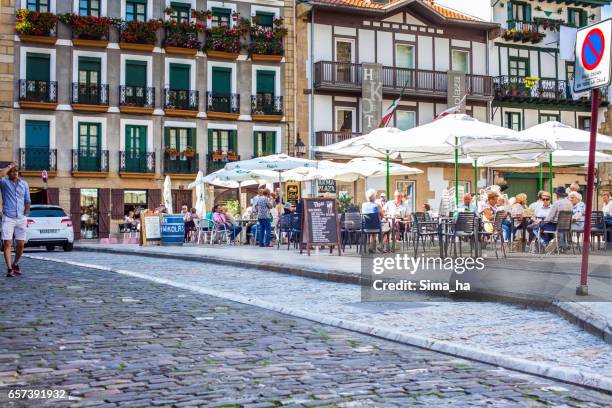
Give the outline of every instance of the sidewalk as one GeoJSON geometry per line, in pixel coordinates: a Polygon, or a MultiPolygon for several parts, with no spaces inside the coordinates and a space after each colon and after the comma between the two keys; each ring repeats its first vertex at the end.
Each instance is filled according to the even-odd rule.
{"type": "MultiPolygon", "coordinates": [[[[471,283],[471,292],[460,297],[478,300],[518,303],[527,306],[552,310],[597,336],[612,344],[612,254],[599,253],[590,257],[589,297],[577,297],[574,291],[579,282],[580,255],[567,255],[539,257],[526,254],[509,254],[507,259],[485,259],[485,273],[464,273],[462,279],[471,283]]],[[[170,264],[172,259],[196,261],[259,269],[345,283],[357,284],[365,282],[361,275],[362,259],[352,251],[340,257],[325,251],[313,252],[310,257],[295,250],[241,246],[201,246],[165,247],[156,246],[142,247],[126,244],[77,244],[75,249],[85,251],[94,251],[166,258],[170,264]]],[[[445,271],[427,270],[427,279],[439,282],[449,282],[449,274],[445,271]]]]}

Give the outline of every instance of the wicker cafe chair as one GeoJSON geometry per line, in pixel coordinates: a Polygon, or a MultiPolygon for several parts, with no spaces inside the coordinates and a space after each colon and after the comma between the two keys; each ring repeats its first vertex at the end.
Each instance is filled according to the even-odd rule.
{"type": "Polygon", "coordinates": [[[480,235],[485,237],[489,237],[493,243],[493,245],[495,252],[496,258],[499,259],[497,245],[499,240],[501,243],[501,247],[504,259],[506,257],[505,244],[503,236],[502,227],[502,223],[506,216],[506,211],[500,210],[495,213],[495,217],[493,223],[493,231],[489,232],[481,231],[480,235]]]}

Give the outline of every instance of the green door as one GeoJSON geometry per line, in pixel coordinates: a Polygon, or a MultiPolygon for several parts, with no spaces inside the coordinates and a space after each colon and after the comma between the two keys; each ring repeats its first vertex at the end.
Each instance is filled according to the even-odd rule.
{"type": "Polygon", "coordinates": [[[25,139],[26,145],[26,155],[25,168],[28,170],[45,170],[49,168],[49,122],[47,121],[26,120],[26,135],[25,139]]]}
{"type": "Polygon", "coordinates": [[[78,66],[78,98],[76,102],[82,104],[100,104],[100,93],[101,61],[99,58],[85,57],[79,57],[78,66]]]}
{"type": "Polygon", "coordinates": [[[147,126],[126,125],[125,134],[125,167],[127,172],[145,172],[147,167],[146,160],[147,132],[147,126]]]}
{"type": "Polygon", "coordinates": [[[79,171],[99,171],[100,169],[101,148],[100,143],[100,131],[101,127],[99,123],[79,123],[78,163],[78,167],[79,171]]]}
{"type": "Polygon", "coordinates": [[[216,112],[230,112],[231,90],[231,68],[216,67],[212,67],[212,109],[216,112]]]}
{"type": "Polygon", "coordinates": [[[49,101],[50,61],[50,54],[27,53],[26,58],[26,95],[25,93],[26,100],[45,102],[49,101]]]}
{"type": "Polygon", "coordinates": [[[274,106],[275,88],[275,71],[259,70],[257,72],[256,86],[257,92],[257,111],[261,111],[265,114],[271,114],[275,112],[274,106]]]}
{"type": "Polygon", "coordinates": [[[182,64],[178,64],[170,63],[170,90],[190,90],[190,65],[182,64]]]}
{"type": "Polygon", "coordinates": [[[146,88],[147,82],[147,63],[143,61],[127,60],[125,68],[125,103],[129,105],[144,106],[153,101],[147,101],[147,92],[146,88]]]}
{"type": "Polygon", "coordinates": [[[538,175],[522,174],[506,174],[507,184],[508,182],[508,188],[505,192],[509,197],[513,197],[520,193],[524,193],[527,195],[529,203],[533,202],[537,200],[538,186],[538,175]]]}

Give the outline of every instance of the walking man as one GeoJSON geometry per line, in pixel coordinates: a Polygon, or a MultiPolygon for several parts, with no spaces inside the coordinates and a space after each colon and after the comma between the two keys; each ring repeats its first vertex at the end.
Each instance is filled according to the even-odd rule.
{"type": "Polygon", "coordinates": [[[0,170],[0,190],[2,195],[3,207],[2,231],[1,236],[4,246],[4,254],[5,260],[8,270],[7,277],[13,277],[21,274],[19,263],[24,247],[26,235],[27,221],[26,217],[30,209],[31,202],[28,183],[20,179],[16,163],[13,163],[8,166],[0,170]],[[11,264],[11,253],[13,236],[16,240],[15,259],[11,264]]]}

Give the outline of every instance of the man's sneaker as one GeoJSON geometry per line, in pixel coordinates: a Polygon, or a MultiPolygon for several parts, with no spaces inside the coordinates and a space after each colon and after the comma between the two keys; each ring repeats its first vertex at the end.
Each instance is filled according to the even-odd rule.
{"type": "Polygon", "coordinates": [[[554,239],[547,245],[545,250],[546,254],[553,254],[557,249],[557,241],[558,240],[554,239]]]}
{"type": "Polygon", "coordinates": [[[22,274],[20,270],[19,265],[15,264],[14,266],[13,264],[13,273],[16,275],[20,275],[22,274]]]}
{"type": "Polygon", "coordinates": [[[15,277],[16,275],[14,273],[12,268],[8,268],[7,274],[6,277],[15,277]]]}

